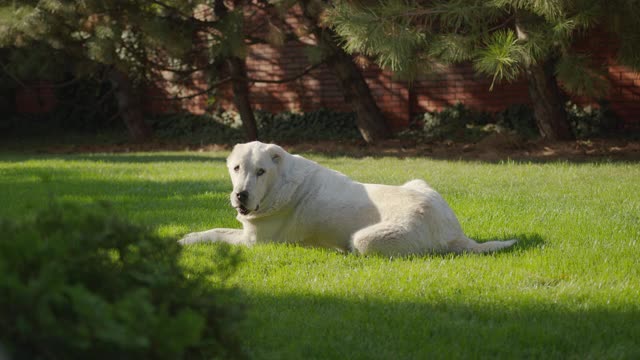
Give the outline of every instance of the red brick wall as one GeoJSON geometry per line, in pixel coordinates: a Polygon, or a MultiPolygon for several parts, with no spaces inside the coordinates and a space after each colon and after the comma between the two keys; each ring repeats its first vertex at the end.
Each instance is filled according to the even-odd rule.
{"type": "MultiPolygon", "coordinates": [[[[471,65],[467,64],[449,66],[430,76],[410,83],[394,79],[391,73],[381,70],[373,64],[366,64],[362,69],[373,94],[393,128],[397,129],[407,125],[414,114],[442,109],[460,102],[474,109],[492,112],[503,110],[510,105],[530,103],[526,80],[509,83],[497,83],[490,92],[490,79],[475,73],[471,65]]],[[[307,76],[292,83],[283,85],[253,84],[251,96],[256,107],[274,112],[287,110],[308,111],[324,107],[342,111],[349,111],[349,106],[344,102],[339,84],[329,69],[321,67],[307,76]]],[[[593,56],[596,65],[601,66],[611,85],[606,99],[615,113],[623,119],[627,128],[640,128],[640,74],[615,63],[615,45],[605,36],[601,34],[587,39],[581,47],[593,56]]],[[[307,63],[299,45],[291,44],[281,50],[265,45],[253,49],[247,61],[251,77],[276,79],[294,74],[302,70],[307,63]]],[[[572,96],[572,101],[585,105],[589,104],[596,105],[598,100],[572,96]]]]}
{"type": "Polygon", "coordinates": [[[31,114],[48,113],[54,109],[58,102],[50,82],[42,81],[40,82],[32,83],[25,87],[20,87],[16,89],[15,100],[15,109],[16,113],[31,114]]]}
{"type": "MultiPolygon", "coordinates": [[[[499,83],[490,91],[490,79],[475,73],[469,64],[449,66],[430,76],[410,83],[394,79],[391,73],[365,61],[356,61],[362,64],[361,68],[378,104],[395,130],[407,125],[414,114],[437,110],[460,102],[474,109],[492,112],[499,111],[513,104],[530,104],[526,81],[522,80],[511,83],[499,83]]],[[[337,79],[327,67],[322,66],[302,78],[287,84],[276,84],[254,83],[251,88],[251,97],[255,107],[273,112],[284,111],[310,111],[325,107],[339,111],[351,111],[345,102],[337,79]]],[[[584,38],[578,48],[592,55],[596,64],[602,67],[611,85],[606,99],[615,113],[623,119],[626,127],[640,129],[640,74],[614,62],[616,45],[603,32],[584,38]]],[[[246,60],[250,78],[276,80],[296,74],[303,70],[308,63],[302,44],[290,43],[281,48],[265,45],[253,46],[246,60]]],[[[573,96],[572,101],[585,105],[597,105],[597,100],[573,96]]],[[[222,105],[232,107],[228,99],[222,105]]]]}
{"type": "MultiPolygon", "coordinates": [[[[410,83],[395,79],[392,74],[363,59],[356,59],[374,96],[393,129],[400,129],[408,125],[412,116],[421,112],[438,110],[460,102],[474,109],[495,112],[514,104],[530,103],[525,80],[498,84],[489,92],[490,80],[474,73],[470,65],[458,65],[445,67],[437,73],[410,83]]],[[[338,111],[351,111],[349,105],[345,102],[339,82],[330,69],[322,65],[304,76],[286,84],[255,82],[250,85],[251,99],[255,108],[272,112],[289,111],[299,111],[303,112],[326,108],[338,111]]],[[[640,74],[614,62],[616,46],[603,32],[585,37],[577,48],[593,55],[595,63],[602,66],[611,84],[607,98],[613,111],[623,119],[626,128],[640,129],[640,74]]],[[[146,110],[153,113],[184,111],[201,114],[216,108],[233,109],[232,96],[229,85],[223,86],[213,95],[203,95],[181,100],[161,100],[166,96],[183,96],[198,93],[209,86],[200,73],[189,85],[150,89],[144,96],[146,110]]],[[[313,38],[307,37],[301,42],[290,42],[280,47],[263,44],[251,46],[247,58],[248,76],[254,79],[277,80],[298,74],[309,65],[305,51],[305,43],[313,45],[313,38]]],[[[46,84],[17,91],[17,112],[48,112],[55,106],[56,100],[52,90],[46,84]]],[[[595,103],[595,99],[573,98],[577,102],[583,104],[595,103]]],[[[294,16],[286,20],[291,23],[298,21],[294,16]]],[[[168,79],[170,74],[162,74],[168,79]]]]}

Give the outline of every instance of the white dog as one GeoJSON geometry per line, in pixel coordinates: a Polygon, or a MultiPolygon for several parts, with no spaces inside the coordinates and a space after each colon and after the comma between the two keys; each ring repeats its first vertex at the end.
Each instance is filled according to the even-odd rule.
{"type": "Polygon", "coordinates": [[[217,229],[189,234],[179,241],[182,245],[200,242],[223,242],[248,245],[266,242],[297,243],[365,254],[377,254],[391,256],[437,252],[490,252],[512,246],[517,240],[478,243],[465,236],[458,221],[450,207],[438,193],[421,180],[413,180],[401,186],[393,186],[359,183],[336,171],[325,168],[314,162],[299,156],[290,154],[277,145],[253,142],[236,145],[226,161],[233,185],[231,203],[238,213],[237,218],[243,225],[243,229],[217,229]]]}

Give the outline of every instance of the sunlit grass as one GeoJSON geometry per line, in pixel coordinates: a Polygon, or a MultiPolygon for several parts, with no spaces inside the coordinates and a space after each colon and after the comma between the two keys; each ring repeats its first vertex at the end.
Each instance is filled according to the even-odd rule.
{"type": "MultiPolygon", "coordinates": [[[[520,243],[511,251],[493,255],[431,256],[393,259],[347,255],[327,250],[278,245],[264,245],[242,250],[244,262],[228,283],[242,289],[247,306],[247,320],[241,324],[245,347],[253,358],[354,358],[358,359],[421,358],[639,358],[640,322],[640,165],[632,163],[573,164],[569,163],[488,163],[437,161],[425,159],[365,158],[310,156],[315,160],[363,182],[401,184],[413,178],[423,178],[445,197],[458,216],[468,236],[482,240],[520,238],[520,243]]],[[[123,215],[152,227],[163,237],[177,240],[183,233],[217,227],[238,227],[233,209],[228,206],[229,181],[224,163],[225,153],[174,153],[46,156],[0,155],[0,217],[21,217],[53,197],[75,202],[108,201],[123,215]]],[[[215,255],[215,245],[199,245],[185,249],[184,263],[195,270],[206,267],[215,255]]]]}

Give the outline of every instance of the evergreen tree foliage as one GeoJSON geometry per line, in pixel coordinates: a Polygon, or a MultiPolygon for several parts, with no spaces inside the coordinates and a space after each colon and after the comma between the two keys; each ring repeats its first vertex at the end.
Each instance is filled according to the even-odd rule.
{"type": "MultiPolygon", "coordinates": [[[[246,53],[242,20],[242,9],[223,6],[224,12],[214,12],[215,2],[209,1],[172,0],[148,2],[132,0],[114,1],[82,0],[25,0],[21,1],[0,1],[0,48],[12,49],[37,46],[63,52],[75,59],[71,67],[76,76],[94,72],[97,67],[107,67],[114,69],[109,78],[116,88],[121,88],[120,100],[122,116],[131,118],[140,125],[142,115],[130,113],[140,104],[134,93],[139,84],[160,79],[167,81],[167,73],[174,74],[169,78],[179,87],[186,88],[191,85],[192,75],[200,70],[209,75],[213,83],[228,75],[224,66],[226,60],[232,57],[243,58],[246,53]]],[[[19,72],[17,76],[29,76],[32,69],[39,65],[35,55],[27,62],[34,65],[19,72]]]]}
{"type": "MultiPolygon", "coordinates": [[[[72,55],[77,60],[72,63],[76,74],[92,73],[97,65],[110,67],[118,71],[110,76],[111,82],[130,81],[137,83],[150,82],[172,72],[171,80],[179,87],[187,87],[195,72],[204,71],[213,85],[207,91],[215,90],[216,84],[231,82],[234,93],[234,102],[242,118],[248,138],[257,138],[257,128],[248,95],[250,85],[262,79],[248,78],[244,62],[251,44],[264,43],[282,46],[287,36],[297,38],[313,33],[319,42],[317,46],[308,46],[309,53],[317,55],[311,61],[311,68],[332,60],[346,68],[338,75],[346,93],[355,94],[347,99],[359,113],[358,123],[364,138],[369,142],[389,135],[382,114],[375,104],[369,90],[350,57],[335,43],[332,31],[319,23],[318,16],[327,5],[324,1],[287,1],[283,2],[202,0],[169,0],[146,2],[134,0],[112,1],[84,0],[46,0],[0,1],[0,48],[16,48],[36,45],[72,55]],[[299,24],[297,28],[289,28],[284,18],[290,8],[297,5],[301,6],[308,18],[307,24],[299,24]],[[246,18],[253,22],[245,26],[246,18]]],[[[23,66],[17,75],[34,74],[41,63],[34,55],[28,62],[34,66],[23,66]]],[[[135,107],[135,99],[129,99],[123,108],[135,107]]],[[[281,82],[295,80],[295,75],[281,82]]],[[[123,98],[135,96],[131,92],[123,98]]],[[[126,90],[132,86],[119,86],[126,90]]]]}
{"type": "MultiPolygon", "coordinates": [[[[471,62],[475,70],[492,78],[492,85],[499,81],[512,81],[525,75],[529,77],[530,85],[535,87],[544,71],[554,77],[557,84],[573,95],[602,96],[606,93],[607,83],[602,65],[596,62],[591,54],[576,49],[575,43],[592,31],[606,31],[619,41],[618,60],[625,65],[640,70],[640,2],[632,0],[614,0],[605,2],[596,0],[493,0],[489,1],[471,0],[383,0],[378,2],[337,0],[327,17],[343,40],[344,49],[352,53],[361,53],[375,57],[380,65],[412,77],[432,69],[432,64],[471,62]]],[[[536,92],[550,97],[555,91],[541,91],[536,92]]]]}
{"type": "Polygon", "coordinates": [[[303,50],[307,56],[309,64],[305,69],[298,73],[281,80],[269,81],[282,83],[294,80],[303,76],[321,65],[325,64],[335,77],[341,89],[345,102],[349,104],[356,115],[356,123],[362,137],[367,143],[373,143],[386,138],[391,134],[388,127],[383,113],[377,105],[369,87],[351,55],[347,54],[338,43],[336,34],[323,20],[322,16],[330,5],[329,0],[293,0],[289,1],[252,1],[248,8],[261,15],[252,17],[257,24],[253,24],[259,38],[253,37],[250,41],[267,43],[275,47],[282,48],[290,44],[303,45],[303,50]]]}
{"type": "MultiPolygon", "coordinates": [[[[84,59],[103,64],[114,65],[124,70],[142,70],[144,75],[148,70],[144,66],[143,54],[146,50],[145,44],[153,41],[153,36],[162,33],[171,33],[160,26],[153,26],[153,16],[145,16],[151,9],[137,6],[133,1],[112,2],[90,1],[27,0],[18,2],[14,1],[4,1],[0,13],[0,47],[21,47],[39,43],[74,55],[79,59],[84,59]]],[[[174,50],[176,46],[172,46],[169,50],[174,50]]]]}

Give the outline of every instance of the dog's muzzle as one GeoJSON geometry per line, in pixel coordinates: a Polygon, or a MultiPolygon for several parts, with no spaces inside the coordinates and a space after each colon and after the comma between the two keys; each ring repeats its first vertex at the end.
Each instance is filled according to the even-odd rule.
{"type": "Polygon", "coordinates": [[[257,211],[259,209],[259,205],[258,204],[254,210],[252,210],[247,208],[246,205],[249,195],[247,191],[245,190],[246,191],[242,191],[235,193],[235,197],[239,204],[235,207],[239,214],[243,215],[247,215],[253,211],[257,211]]]}

